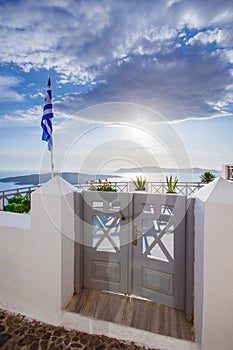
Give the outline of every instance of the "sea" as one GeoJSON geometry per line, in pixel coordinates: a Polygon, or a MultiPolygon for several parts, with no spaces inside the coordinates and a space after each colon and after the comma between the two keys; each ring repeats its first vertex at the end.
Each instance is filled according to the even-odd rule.
{"type": "MultiPolygon", "coordinates": [[[[200,182],[200,175],[204,172],[200,173],[178,173],[180,172],[172,173],[155,173],[151,172],[145,173],[128,172],[124,173],[120,172],[118,173],[116,172],[111,174],[108,178],[109,181],[114,182],[126,182],[131,181],[136,178],[137,175],[141,175],[146,178],[148,182],[161,182],[165,181],[167,175],[169,177],[172,175],[174,179],[177,175],[179,182],[200,182]]],[[[2,171],[0,169],[0,191],[2,191],[19,188],[24,187],[31,186],[34,184],[22,185],[16,184],[13,182],[1,182],[2,178],[22,176],[25,175],[29,175],[38,173],[38,171],[32,170],[33,171],[27,170],[14,170],[6,171],[8,170],[2,171]]],[[[220,171],[216,173],[217,177],[222,175],[220,171]]]]}
{"type": "MultiPolygon", "coordinates": [[[[3,170],[5,171],[0,170],[0,191],[4,191],[6,190],[19,188],[23,187],[27,187],[27,185],[16,185],[14,182],[1,182],[1,179],[11,177],[15,177],[20,176],[33,174],[38,172],[34,171],[26,170],[3,170]]],[[[30,184],[28,185],[29,187],[30,185],[30,184]]]]}

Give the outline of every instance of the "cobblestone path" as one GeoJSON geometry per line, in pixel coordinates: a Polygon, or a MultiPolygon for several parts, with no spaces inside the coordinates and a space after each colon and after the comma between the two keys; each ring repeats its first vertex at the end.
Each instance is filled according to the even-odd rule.
{"type": "Polygon", "coordinates": [[[124,341],[120,341],[103,336],[92,335],[74,330],[68,331],[61,327],[56,327],[27,318],[24,316],[17,314],[10,313],[0,309],[0,349],[3,350],[70,350],[80,349],[95,350],[110,350],[121,349],[134,350],[147,349],[144,347],[136,346],[133,342],[129,343],[124,341]]]}

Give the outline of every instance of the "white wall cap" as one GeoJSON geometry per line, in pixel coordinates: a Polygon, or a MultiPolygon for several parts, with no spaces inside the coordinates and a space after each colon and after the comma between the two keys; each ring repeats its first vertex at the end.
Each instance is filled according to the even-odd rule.
{"type": "Polygon", "coordinates": [[[37,194],[42,195],[40,194],[53,195],[64,195],[70,193],[76,192],[78,190],[77,189],[65,180],[59,176],[56,175],[50,180],[46,183],[44,184],[38,189],[34,192],[33,191],[33,195],[37,194]]]}
{"type": "Polygon", "coordinates": [[[233,182],[229,181],[226,180],[221,177],[218,178],[212,181],[196,192],[195,197],[203,202],[227,203],[233,203],[233,182]]]}
{"type": "Polygon", "coordinates": [[[13,227],[25,229],[29,229],[30,228],[31,216],[28,214],[17,213],[1,211],[0,214],[0,226],[9,227],[13,227]]]}

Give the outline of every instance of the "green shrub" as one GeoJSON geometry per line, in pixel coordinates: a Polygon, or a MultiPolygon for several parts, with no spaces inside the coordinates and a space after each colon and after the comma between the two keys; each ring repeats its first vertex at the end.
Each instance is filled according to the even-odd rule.
{"type": "Polygon", "coordinates": [[[6,205],[5,210],[9,212],[24,213],[25,213],[29,212],[30,208],[30,200],[25,196],[26,197],[20,196],[16,196],[14,197],[13,197],[8,200],[8,204],[6,205]]]}

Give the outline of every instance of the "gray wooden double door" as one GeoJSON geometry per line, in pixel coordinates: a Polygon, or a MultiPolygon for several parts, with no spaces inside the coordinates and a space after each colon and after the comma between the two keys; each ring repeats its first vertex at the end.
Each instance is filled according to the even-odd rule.
{"type": "Polygon", "coordinates": [[[84,287],[121,293],[132,294],[184,310],[185,272],[185,221],[186,197],[175,195],[167,195],[140,193],[112,193],[90,192],[83,192],[84,207],[84,287]]]}

